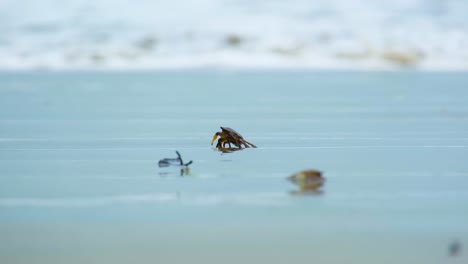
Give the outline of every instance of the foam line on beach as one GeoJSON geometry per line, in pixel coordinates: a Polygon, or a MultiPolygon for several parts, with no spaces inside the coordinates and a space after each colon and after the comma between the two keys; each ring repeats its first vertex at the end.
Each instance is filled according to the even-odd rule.
{"type": "Polygon", "coordinates": [[[103,206],[118,203],[132,203],[155,202],[164,202],[177,200],[177,194],[171,193],[164,193],[160,194],[153,194],[131,195],[101,197],[89,198],[0,198],[0,206],[7,207],[16,207],[20,206],[25,207],[82,207],[103,206]]]}
{"type": "Polygon", "coordinates": [[[339,148],[340,149],[367,148],[467,148],[468,146],[466,145],[420,145],[422,146],[414,145],[388,145],[372,146],[368,146],[362,145],[364,146],[313,146],[291,147],[263,147],[263,149],[335,149],[339,148]]]}
{"type": "MultiPolygon", "coordinates": [[[[242,206],[284,206],[289,204],[294,200],[288,199],[289,196],[287,192],[256,192],[251,193],[217,193],[198,195],[194,195],[179,193],[164,193],[112,196],[108,196],[89,198],[44,198],[22,197],[0,198],[0,207],[60,207],[64,208],[85,207],[95,207],[108,206],[116,204],[155,203],[168,203],[175,202],[188,205],[203,206],[235,205],[242,206]]],[[[448,199],[468,199],[468,192],[464,191],[433,191],[427,192],[419,191],[407,192],[401,191],[392,193],[380,192],[336,192],[327,199],[329,203],[339,205],[345,203],[349,206],[349,200],[359,200],[389,202],[403,198],[418,199],[422,199],[438,197],[448,199]]]]}
{"type": "MultiPolygon", "coordinates": [[[[373,137],[351,136],[329,136],[331,137],[315,136],[254,136],[248,138],[267,140],[311,140],[351,140],[349,139],[358,140],[400,140],[423,141],[439,141],[448,140],[452,141],[463,140],[468,140],[468,137],[409,137],[373,137]]],[[[198,140],[203,139],[203,136],[193,137],[180,136],[182,137],[118,137],[104,138],[106,137],[96,138],[0,138],[0,142],[76,142],[85,142],[108,141],[148,141],[171,140],[198,140]]]]}
{"type": "MultiPolygon", "coordinates": [[[[0,123],[9,124],[36,123],[62,123],[66,124],[83,123],[155,123],[169,123],[169,124],[185,122],[193,122],[193,120],[181,117],[175,117],[173,118],[132,118],[110,119],[93,119],[89,118],[79,119],[8,119],[0,119],[0,123]]],[[[341,122],[355,122],[360,123],[364,120],[362,116],[337,116],[325,117],[291,118],[291,119],[263,117],[263,122],[296,123],[334,123],[337,119],[341,122]]],[[[417,115],[410,116],[411,113],[403,113],[388,117],[383,117],[380,115],[369,116],[365,117],[366,120],[370,120],[374,122],[387,123],[390,121],[395,122],[420,121],[421,117],[417,115]]],[[[250,123],[256,123],[258,120],[250,119],[229,117],[224,119],[208,118],[197,118],[195,123],[209,123],[210,125],[214,123],[233,123],[237,122],[250,123]]],[[[441,115],[427,115],[422,121],[437,120],[464,120],[468,119],[468,116],[456,117],[449,117],[441,115]]],[[[322,113],[326,114],[326,110],[322,113]]]]}
{"type": "MultiPolygon", "coordinates": [[[[355,149],[388,148],[467,148],[468,145],[405,145],[377,145],[371,146],[362,145],[358,146],[308,146],[286,147],[258,147],[257,150],[266,149],[330,149],[355,149]]],[[[167,150],[181,149],[190,150],[204,150],[212,148],[200,147],[177,147],[164,147],[142,148],[14,148],[0,149],[0,151],[6,152],[9,151],[112,151],[130,151],[141,150],[139,151],[162,149],[167,150]]]]}
{"type": "Polygon", "coordinates": [[[214,206],[212,205],[233,204],[248,206],[255,206],[259,205],[266,206],[270,205],[272,206],[285,204],[284,198],[287,194],[280,192],[260,193],[222,194],[212,194],[188,196],[189,199],[185,200],[185,195],[178,193],[168,193],[152,194],[130,195],[87,198],[0,198],[0,207],[87,207],[108,206],[114,204],[139,203],[153,203],[182,202],[185,204],[214,206]]]}

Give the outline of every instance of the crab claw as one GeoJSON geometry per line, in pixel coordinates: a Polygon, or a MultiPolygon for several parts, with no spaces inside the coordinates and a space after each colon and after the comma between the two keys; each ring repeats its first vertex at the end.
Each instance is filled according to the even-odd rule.
{"type": "Polygon", "coordinates": [[[219,136],[217,132],[213,137],[211,143],[212,146],[214,142],[217,138],[219,136]]]}

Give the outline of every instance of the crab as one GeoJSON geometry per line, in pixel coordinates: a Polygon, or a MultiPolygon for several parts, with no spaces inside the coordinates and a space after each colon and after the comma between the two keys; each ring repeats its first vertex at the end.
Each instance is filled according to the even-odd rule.
{"type": "Polygon", "coordinates": [[[295,184],[299,187],[300,191],[315,191],[319,189],[324,184],[325,180],[326,179],[322,176],[322,172],[317,170],[305,170],[294,174],[287,178],[291,181],[291,182],[295,184]]]}
{"type": "Polygon", "coordinates": [[[240,149],[244,146],[246,148],[255,148],[257,147],[253,144],[247,141],[237,132],[233,129],[228,127],[220,127],[222,131],[220,132],[216,132],[212,139],[211,144],[212,146],[214,142],[219,136],[218,142],[217,140],[216,148],[221,149],[225,149],[227,144],[231,149],[231,144],[232,144],[239,149],[240,149]]]}

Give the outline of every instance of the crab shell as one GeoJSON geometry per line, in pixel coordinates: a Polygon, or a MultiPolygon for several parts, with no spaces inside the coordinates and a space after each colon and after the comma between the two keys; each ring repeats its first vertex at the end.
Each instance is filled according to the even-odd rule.
{"type": "Polygon", "coordinates": [[[243,143],[243,141],[245,141],[241,135],[233,129],[228,127],[220,127],[222,131],[222,133],[224,133],[228,141],[234,144],[237,142],[243,143]]]}
{"type": "Polygon", "coordinates": [[[226,133],[235,137],[242,138],[243,138],[240,134],[233,129],[228,127],[220,127],[222,131],[226,133]]]}

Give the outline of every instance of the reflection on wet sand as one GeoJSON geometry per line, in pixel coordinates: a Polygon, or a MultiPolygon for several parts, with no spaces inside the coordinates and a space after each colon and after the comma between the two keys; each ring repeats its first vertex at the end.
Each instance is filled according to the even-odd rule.
{"type": "Polygon", "coordinates": [[[299,190],[293,190],[288,193],[292,196],[320,196],[324,194],[324,192],[323,190],[319,190],[315,189],[316,190],[301,189],[297,189],[299,190]]]}
{"type": "Polygon", "coordinates": [[[219,151],[221,151],[223,153],[232,153],[234,152],[243,150],[243,148],[214,148],[214,150],[219,151]]]}
{"type": "Polygon", "coordinates": [[[187,166],[183,166],[180,170],[178,174],[176,170],[172,171],[170,171],[158,172],[159,176],[164,177],[172,175],[180,174],[178,175],[183,176],[190,176],[190,168],[187,166]]]}

